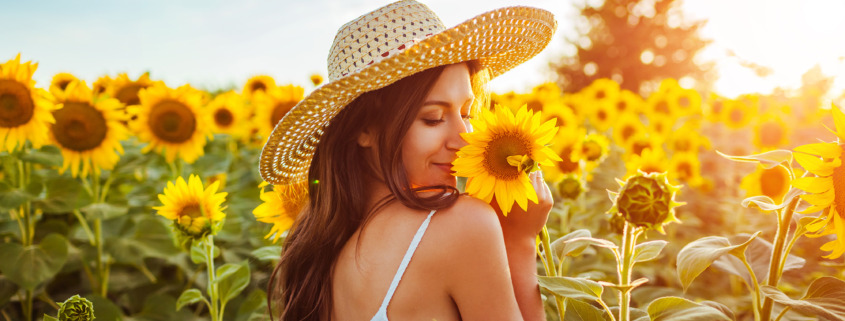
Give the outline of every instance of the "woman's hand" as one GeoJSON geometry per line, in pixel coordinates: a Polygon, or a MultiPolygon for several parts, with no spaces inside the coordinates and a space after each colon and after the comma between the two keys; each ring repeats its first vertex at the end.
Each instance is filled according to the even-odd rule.
{"type": "Polygon", "coordinates": [[[504,217],[495,198],[492,200],[491,205],[497,213],[506,240],[514,238],[518,239],[529,238],[533,240],[545,224],[551,209],[554,203],[550,190],[543,178],[541,171],[536,171],[529,174],[529,178],[533,187],[537,194],[538,203],[528,202],[527,211],[514,204],[508,216],[504,217]]]}

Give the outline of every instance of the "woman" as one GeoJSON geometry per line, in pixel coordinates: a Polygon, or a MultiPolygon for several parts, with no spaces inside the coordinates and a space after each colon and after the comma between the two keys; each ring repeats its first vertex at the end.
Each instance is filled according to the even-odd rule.
{"type": "Polygon", "coordinates": [[[451,166],[458,150],[466,144],[459,134],[469,131],[469,119],[488,106],[485,82],[535,55],[547,45],[556,26],[550,12],[526,7],[505,8],[485,13],[448,30],[427,7],[415,1],[400,1],[372,11],[340,27],[329,56],[329,83],[319,87],[280,121],[261,153],[260,171],[264,179],[296,196],[307,190],[307,199],[285,241],[281,260],[270,279],[268,303],[277,302],[283,320],[420,320],[538,320],[545,319],[536,278],[535,237],[544,224],[552,205],[551,194],[539,174],[530,175],[540,201],[529,206],[526,212],[517,207],[504,219],[497,206],[458,193],[451,166]]]}

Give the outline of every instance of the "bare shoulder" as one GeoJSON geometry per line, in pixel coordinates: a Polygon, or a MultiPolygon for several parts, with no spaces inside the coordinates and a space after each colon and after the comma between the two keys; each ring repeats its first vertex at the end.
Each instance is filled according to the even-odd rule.
{"type": "Polygon", "coordinates": [[[501,238],[501,226],[495,212],[491,206],[483,201],[473,197],[465,195],[461,195],[454,205],[448,208],[438,211],[437,216],[443,232],[443,237],[450,238],[459,238],[460,241],[466,242],[470,242],[474,239],[484,239],[497,236],[501,238]]]}

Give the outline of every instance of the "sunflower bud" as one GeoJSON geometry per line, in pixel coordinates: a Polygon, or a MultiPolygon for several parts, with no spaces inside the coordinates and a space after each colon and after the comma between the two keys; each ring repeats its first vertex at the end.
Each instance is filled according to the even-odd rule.
{"type": "Polygon", "coordinates": [[[652,228],[664,234],[663,225],[679,220],[675,217],[674,208],[686,203],[675,202],[674,197],[680,186],[670,185],[665,173],[647,173],[639,171],[626,181],[617,180],[621,186],[619,193],[608,192],[615,205],[607,212],[617,214],[623,218],[629,223],[639,227],[652,228]]]}
{"type": "Polygon", "coordinates": [[[557,187],[558,191],[562,198],[570,200],[575,200],[586,190],[582,184],[580,179],[575,175],[567,174],[561,182],[557,183],[557,187]]]}
{"type": "Polygon", "coordinates": [[[95,319],[93,305],[90,301],[78,295],[74,295],[62,303],[58,303],[60,306],[58,314],[58,320],[63,321],[90,321],[95,319]]]}

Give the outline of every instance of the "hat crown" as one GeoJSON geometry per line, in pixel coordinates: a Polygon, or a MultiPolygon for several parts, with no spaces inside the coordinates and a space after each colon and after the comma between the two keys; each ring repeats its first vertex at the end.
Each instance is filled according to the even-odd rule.
{"type": "Polygon", "coordinates": [[[341,26],[334,40],[327,60],[329,81],[334,81],[351,74],[356,73],[373,64],[404,50],[408,47],[421,40],[446,29],[444,25],[434,12],[425,5],[413,0],[404,0],[389,4],[359,17],[341,26]]]}

